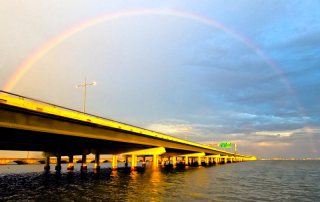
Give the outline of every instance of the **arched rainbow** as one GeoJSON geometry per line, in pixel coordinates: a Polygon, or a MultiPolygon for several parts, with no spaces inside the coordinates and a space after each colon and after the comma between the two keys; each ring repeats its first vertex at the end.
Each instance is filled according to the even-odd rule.
{"type": "Polygon", "coordinates": [[[209,18],[192,13],[175,10],[151,9],[139,9],[137,10],[128,10],[120,12],[111,13],[107,13],[103,15],[87,20],[76,25],[68,29],[56,36],[52,38],[37,49],[24,60],[17,68],[4,85],[3,89],[6,91],[11,91],[18,82],[32,66],[36,63],[49,52],[63,42],[74,35],[82,31],[102,23],[125,17],[133,16],[150,15],[157,15],[170,16],[182,18],[191,20],[200,23],[211,26],[218,29],[223,31],[244,44],[253,51],[265,61],[277,74],[286,84],[289,90],[294,94],[294,90],[292,89],[290,84],[284,76],[283,71],[259,48],[253,43],[245,37],[238,33],[228,28],[222,24],[209,18]]]}
{"type": "MultiPolygon", "coordinates": [[[[133,10],[127,10],[118,12],[108,13],[92,18],[80,23],[75,25],[52,38],[39,47],[31,54],[16,68],[15,72],[11,75],[3,86],[3,90],[10,92],[31,67],[49,52],[63,42],[78,33],[82,31],[90,28],[99,24],[114,20],[121,18],[134,16],[149,15],[159,15],[176,17],[186,19],[207,25],[218,29],[226,33],[235,39],[242,43],[254,52],[266,62],[271,69],[281,78],[292,95],[296,95],[295,91],[292,87],[288,80],[285,76],[282,70],[256,45],[244,36],[216,21],[211,19],[194,13],[181,11],[177,10],[161,9],[137,9],[133,10]]],[[[297,106],[302,114],[304,114],[303,108],[297,100],[296,101],[297,106]]]]}

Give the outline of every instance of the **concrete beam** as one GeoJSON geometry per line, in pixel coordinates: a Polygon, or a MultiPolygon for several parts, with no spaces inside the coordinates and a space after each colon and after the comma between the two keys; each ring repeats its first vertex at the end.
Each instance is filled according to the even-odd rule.
{"type": "Polygon", "coordinates": [[[130,152],[120,154],[123,156],[131,155],[142,156],[146,156],[151,155],[149,156],[157,155],[161,155],[166,153],[166,149],[163,147],[155,147],[157,148],[152,148],[148,149],[138,150],[130,152]]]}
{"type": "Polygon", "coordinates": [[[186,157],[201,157],[205,156],[205,153],[203,152],[199,153],[191,153],[183,155],[181,155],[179,156],[186,157]]]}

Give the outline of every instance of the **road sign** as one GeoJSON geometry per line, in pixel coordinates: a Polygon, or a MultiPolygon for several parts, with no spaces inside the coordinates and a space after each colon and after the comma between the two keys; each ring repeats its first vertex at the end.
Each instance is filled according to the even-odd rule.
{"type": "Polygon", "coordinates": [[[224,148],[232,148],[232,143],[230,142],[221,142],[223,143],[219,143],[219,147],[224,148]]]}

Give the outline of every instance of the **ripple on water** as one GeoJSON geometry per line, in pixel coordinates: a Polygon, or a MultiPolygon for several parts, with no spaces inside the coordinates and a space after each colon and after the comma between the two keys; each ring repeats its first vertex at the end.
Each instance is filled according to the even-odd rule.
{"type": "Polygon", "coordinates": [[[33,201],[317,201],[320,197],[320,161],[290,162],[257,161],[253,162],[222,165],[217,166],[194,168],[189,168],[184,170],[166,171],[152,171],[151,167],[141,173],[134,171],[130,173],[110,172],[109,170],[103,169],[99,175],[94,175],[91,169],[87,174],[82,174],[78,172],[70,173],[64,172],[60,174],[56,174],[52,171],[49,175],[37,170],[40,168],[35,165],[35,172],[30,172],[32,166],[25,167],[25,165],[9,165],[15,167],[12,173],[8,172],[8,168],[0,168],[0,201],[16,201],[20,200],[24,201],[28,200],[33,201]],[[27,172],[16,173],[16,170],[25,168],[27,172]]]}

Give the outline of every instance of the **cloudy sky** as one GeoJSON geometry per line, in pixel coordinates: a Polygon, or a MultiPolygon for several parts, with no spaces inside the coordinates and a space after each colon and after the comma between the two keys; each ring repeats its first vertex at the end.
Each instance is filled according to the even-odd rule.
{"type": "Polygon", "coordinates": [[[2,0],[0,10],[0,85],[2,89],[82,111],[83,105],[83,90],[74,87],[83,82],[86,77],[88,81],[96,81],[98,85],[88,87],[87,111],[93,114],[143,127],[186,139],[203,143],[217,143],[223,141],[230,141],[236,143],[240,153],[251,154],[261,157],[320,157],[320,151],[320,22],[320,1],[259,0],[219,1],[52,1],[8,1],[2,0]],[[26,70],[22,75],[21,69],[26,70]]]}

